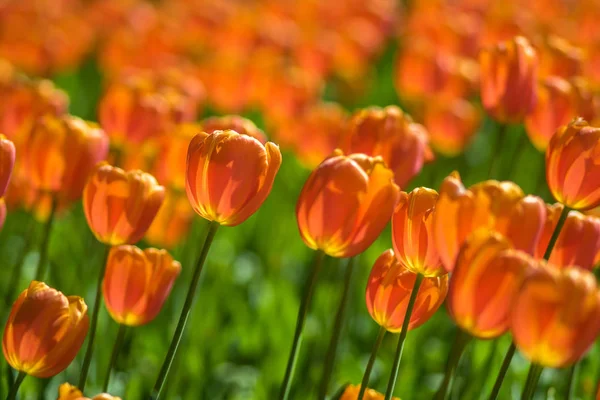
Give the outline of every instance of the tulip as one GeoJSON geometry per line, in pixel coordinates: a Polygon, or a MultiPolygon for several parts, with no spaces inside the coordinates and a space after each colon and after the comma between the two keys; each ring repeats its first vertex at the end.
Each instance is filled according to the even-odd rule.
{"type": "Polygon", "coordinates": [[[396,209],[392,217],[392,238],[395,255],[406,269],[416,274],[421,274],[427,277],[434,277],[448,273],[442,265],[434,243],[433,232],[433,214],[438,195],[435,190],[420,187],[415,189],[409,194],[402,192],[396,209]]]}
{"type": "Polygon", "coordinates": [[[12,141],[8,140],[4,135],[0,134],[0,197],[4,196],[6,192],[13,169],[15,161],[15,147],[12,141]]]}
{"type": "Polygon", "coordinates": [[[515,300],[511,328],[514,340],[520,351],[533,363],[544,367],[559,368],[567,367],[580,360],[592,345],[600,332],[600,294],[593,274],[578,267],[558,269],[549,264],[546,268],[539,268],[526,278],[515,300]]]}
{"type": "Polygon", "coordinates": [[[186,189],[189,200],[193,208],[201,217],[225,226],[234,226],[243,222],[258,210],[270,192],[277,172],[281,164],[281,154],[277,145],[269,141],[264,145],[256,138],[238,133],[232,130],[216,131],[210,134],[200,133],[193,138],[188,149],[187,160],[186,189]]]}
{"type": "Polygon", "coordinates": [[[380,156],[389,168],[395,173],[395,183],[402,187],[421,171],[424,163],[433,159],[433,154],[428,143],[428,134],[423,126],[412,122],[412,119],[396,106],[390,106],[383,108],[373,107],[361,110],[354,114],[349,123],[349,131],[344,141],[344,147],[348,153],[363,153],[373,157],[380,156]]]}
{"type": "Polygon", "coordinates": [[[535,49],[531,46],[528,40],[518,35],[509,41],[500,43],[493,47],[482,50],[479,57],[480,67],[480,75],[481,97],[483,105],[488,114],[498,121],[505,124],[521,122],[535,107],[537,100],[536,85],[537,81],[538,59],[535,49]]]}
{"type": "MultiPolygon", "coordinates": [[[[366,293],[367,308],[372,318],[381,326],[390,332],[396,333],[401,331],[410,296],[416,280],[417,274],[411,271],[397,259],[394,252],[390,249],[384,252],[376,261],[369,276],[366,293]]],[[[448,288],[448,274],[424,278],[417,295],[414,310],[409,320],[408,330],[415,329],[427,321],[437,310],[444,301],[448,288]]]]}
{"type": "Polygon", "coordinates": [[[573,45],[563,38],[553,35],[549,35],[547,42],[543,52],[541,52],[540,73],[546,76],[559,76],[567,79],[576,76],[582,75],[582,68],[585,62],[585,53],[584,49],[573,45]]]}
{"type": "Polygon", "coordinates": [[[399,197],[399,189],[393,180],[393,172],[387,168],[380,157],[369,157],[363,154],[345,155],[337,149],[333,155],[325,160],[312,172],[301,191],[296,209],[296,216],[301,236],[307,246],[315,250],[320,250],[333,257],[352,257],[363,252],[374,242],[390,219],[399,197]]]}
{"type": "Polygon", "coordinates": [[[89,319],[87,313],[87,306],[81,297],[67,296],[41,282],[33,281],[26,290],[21,293],[13,305],[4,331],[3,342],[3,352],[8,363],[15,369],[25,374],[41,378],[51,377],[63,371],[72,362],[82,345],[88,331],[89,319]]]}
{"type": "Polygon", "coordinates": [[[98,240],[110,246],[137,242],[143,237],[153,220],[162,204],[165,194],[165,189],[157,183],[153,176],[138,170],[126,172],[119,168],[111,166],[106,163],[100,163],[90,177],[83,191],[83,206],[88,225],[98,240]]]}
{"type": "Polygon", "coordinates": [[[533,254],[535,258],[540,259],[544,257],[552,236],[557,226],[562,213],[563,213],[564,207],[561,203],[556,203],[552,205],[546,205],[546,216],[543,228],[536,247],[533,254]]]}
{"type": "Polygon", "coordinates": [[[263,144],[267,144],[267,138],[263,131],[261,130],[250,120],[237,115],[227,115],[225,116],[205,118],[201,123],[202,131],[209,134],[215,131],[220,131],[233,130],[240,134],[246,135],[255,138],[263,144]]]}
{"type": "Polygon", "coordinates": [[[473,336],[482,339],[487,339],[499,337],[509,329],[511,312],[516,294],[528,271],[536,266],[534,259],[519,251],[512,250],[509,241],[498,233],[482,229],[473,233],[461,248],[450,284],[447,304],[450,315],[459,327],[473,336]]]}
{"type": "Polygon", "coordinates": [[[585,269],[591,270],[594,266],[596,257],[600,249],[600,218],[590,216],[586,216],[576,211],[570,211],[558,236],[550,257],[549,262],[558,267],[563,267],[575,265],[585,269]]]}
{"type": "Polygon", "coordinates": [[[164,202],[146,233],[145,240],[149,243],[156,246],[172,249],[186,237],[190,229],[194,214],[185,194],[167,190],[164,202]]]}
{"type": "Polygon", "coordinates": [[[185,123],[179,125],[171,132],[162,136],[158,140],[158,150],[152,171],[158,182],[177,191],[185,191],[186,160],[188,147],[193,137],[202,131],[200,123],[185,123]]]}
{"type": "Polygon", "coordinates": [[[546,152],[546,177],[548,185],[555,199],[570,208],[580,210],[588,210],[600,205],[600,187],[597,183],[600,178],[600,128],[591,127],[585,120],[579,118],[560,128],[551,139],[546,152]]]}
{"type": "Polygon", "coordinates": [[[103,282],[103,294],[106,306],[109,313],[117,323],[129,326],[137,326],[146,324],[156,317],[170,292],[175,280],[180,273],[181,267],[166,251],[150,248],[143,251],[134,246],[128,245],[114,247],[110,250],[103,282]]]}
{"type": "Polygon", "coordinates": [[[443,182],[440,188],[439,197],[433,214],[433,229],[436,246],[443,264],[447,271],[452,272],[460,248],[470,234],[479,228],[485,228],[496,231],[507,237],[513,247],[529,254],[534,253],[544,226],[546,213],[545,203],[540,198],[533,196],[525,196],[520,188],[512,182],[501,182],[490,180],[478,183],[467,189],[463,185],[459,175],[455,172],[448,176],[443,182]]]}
{"type": "Polygon", "coordinates": [[[122,400],[121,398],[116,396],[112,396],[106,393],[98,394],[92,398],[84,397],[83,393],[76,387],[68,383],[62,383],[59,388],[59,395],[57,400],[122,400]]]}
{"type": "MultiPolygon", "coordinates": [[[[359,393],[361,386],[357,385],[348,385],[345,389],[339,400],[358,400],[359,393]]],[[[372,389],[367,388],[364,394],[363,400],[384,400],[384,395],[372,389]]],[[[393,396],[392,400],[399,400],[399,398],[393,396]]]]}

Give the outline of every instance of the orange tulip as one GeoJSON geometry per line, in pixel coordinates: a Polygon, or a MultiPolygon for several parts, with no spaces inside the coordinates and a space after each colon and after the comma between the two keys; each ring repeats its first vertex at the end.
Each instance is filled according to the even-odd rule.
{"type": "Polygon", "coordinates": [[[537,78],[538,60],[535,49],[531,46],[528,40],[520,36],[518,36],[509,41],[500,43],[493,47],[482,50],[479,58],[481,79],[481,97],[484,108],[492,117],[502,123],[520,123],[534,108],[537,101],[536,86],[537,78]]]}
{"type": "Polygon", "coordinates": [[[600,219],[592,216],[587,216],[575,211],[570,211],[558,237],[550,257],[549,262],[558,267],[562,267],[574,265],[590,270],[594,267],[596,256],[600,250],[600,219]]]}
{"type": "Polygon", "coordinates": [[[421,187],[415,189],[409,194],[402,192],[396,209],[392,217],[392,238],[394,251],[400,262],[411,272],[429,277],[439,276],[447,273],[442,264],[434,243],[433,228],[433,213],[438,197],[436,190],[421,187]]]}
{"type": "Polygon", "coordinates": [[[534,196],[525,196],[520,188],[512,182],[501,182],[490,180],[478,183],[466,190],[458,173],[454,172],[444,180],[440,188],[439,197],[433,214],[433,229],[436,246],[443,264],[447,271],[452,272],[459,251],[462,245],[471,233],[482,227],[499,232],[508,238],[512,246],[529,254],[534,254],[537,245],[545,223],[546,209],[543,200],[534,196]]]}
{"type": "Polygon", "coordinates": [[[157,183],[154,177],[139,170],[135,170],[126,172],[103,162],[99,164],[88,180],[83,192],[83,206],[88,225],[98,240],[106,244],[115,245],[136,243],[143,237],[156,215],[163,201],[165,194],[165,189],[157,183]]]}
{"type": "Polygon", "coordinates": [[[577,111],[576,107],[574,90],[569,82],[558,77],[552,76],[545,79],[538,87],[538,100],[537,104],[530,114],[525,118],[526,131],[529,138],[534,146],[541,151],[545,150],[552,136],[560,126],[564,125],[571,121],[576,115],[577,111]]]}
{"type": "Polygon", "coordinates": [[[584,49],[573,45],[563,38],[554,35],[550,35],[540,57],[540,74],[546,76],[557,76],[565,78],[569,78],[582,75],[582,68],[585,61],[585,53],[584,49]]]}
{"type": "Polygon", "coordinates": [[[76,387],[67,383],[62,383],[59,388],[59,395],[57,400],[121,400],[121,397],[112,396],[106,393],[98,394],[92,398],[84,397],[83,393],[76,387]]]}
{"type": "Polygon", "coordinates": [[[423,126],[412,122],[411,118],[396,106],[389,106],[384,108],[372,107],[361,110],[354,114],[349,123],[349,132],[344,141],[344,147],[348,153],[362,153],[372,156],[381,156],[388,167],[394,172],[396,183],[402,187],[421,171],[424,163],[433,159],[433,154],[429,146],[427,132],[423,126]]]}
{"type": "Polygon", "coordinates": [[[15,161],[15,147],[12,141],[8,140],[4,135],[0,134],[0,197],[4,196],[6,192],[13,169],[15,161]]]}
{"type": "Polygon", "coordinates": [[[34,189],[56,193],[60,198],[73,201],[81,197],[86,180],[98,162],[106,158],[108,151],[108,138],[97,125],[69,115],[60,117],[44,116],[34,126],[27,140],[24,151],[24,162],[25,174],[29,179],[34,189]]]}
{"type": "Polygon", "coordinates": [[[209,134],[219,130],[233,130],[241,134],[250,136],[258,140],[264,145],[267,141],[266,135],[250,120],[237,115],[227,115],[225,116],[205,118],[201,123],[202,131],[209,134]]]}
{"type": "MultiPolygon", "coordinates": [[[[360,391],[361,385],[347,385],[342,395],[338,400],[357,400],[360,391]]],[[[363,400],[384,400],[384,395],[372,389],[367,388],[364,394],[363,400]]],[[[401,400],[396,397],[392,397],[392,400],[401,400]]]]}
{"type": "Polygon", "coordinates": [[[566,126],[561,127],[551,139],[546,152],[546,178],[551,192],[556,200],[571,208],[579,210],[587,210],[600,205],[600,187],[597,183],[600,179],[600,128],[591,127],[585,120],[578,118],[566,126]]]}
{"type": "Polygon", "coordinates": [[[103,281],[103,295],[107,309],[114,320],[120,324],[131,326],[137,326],[147,324],[157,316],[170,292],[181,269],[180,262],[174,261],[167,251],[148,248],[143,251],[133,245],[124,245],[111,248],[107,261],[106,270],[103,281]]]}
{"type": "Polygon", "coordinates": [[[546,367],[559,368],[570,366],[583,357],[600,333],[600,294],[593,274],[578,267],[558,269],[549,264],[546,268],[539,268],[526,278],[515,300],[512,315],[512,335],[518,349],[532,362],[546,367]]]}
{"type": "Polygon", "coordinates": [[[147,242],[153,245],[170,249],[174,248],[178,244],[186,237],[193,221],[194,213],[185,195],[179,192],[167,191],[164,202],[147,232],[145,238],[147,242]]]}
{"type": "Polygon", "coordinates": [[[351,257],[361,253],[373,243],[390,220],[399,197],[399,189],[393,179],[393,172],[388,168],[380,157],[369,157],[363,154],[344,155],[340,150],[336,150],[333,155],[325,160],[312,172],[301,191],[296,208],[296,215],[300,234],[306,245],[315,250],[320,250],[333,257],[351,257]]]}
{"type": "Polygon", "coordinates": [[[193,138],[189,146],[187,156],[186,189],[189,200],[194,210],[205,219],[227,226],[234,226],[243,222],[258,210],[270,192],[277,172],[281,164],[281,154],[277,145],[269,141],[264,145],[254,137],[228,130],[226,131],[216,131],[210,134],[200,133],[193,138]]]}
{"type": "Polygon", "coordinates": [[[162,136],[158,140],[158,153],[152,170],[154,175],[160,184],[165,185],[175,190],[184,191],[185,187],[186,158],[189,145],[194,136],[203,131],[199,123],[185,123],[179,125],[171,132],[162,136]]]}
{"type": "Polygon", "coordinates": [[[511,249],[509,241],[500,234],[482,229],[473,233],[460,250],[450,284],[448,295],[447,304],[450,315],[460,328],[477,338],[486,339],[498,337],[507,331],[510,326],[510,317],[514,299],[527,272],[536,265],[535,260],[522,252],[511,249]]]}
{"type": "Polygon", "coordinates": [[[89,320],[87,313],[87,306],[81,297],[73,296],[67,296],[41,282],[32,281],[28,288],[21,293],[13,305],[5,329],[3,339],[3,352],[8,363],[15,369],[40,378],[47,378],[62,372],[72,362],[84,341],[88,330],[89,320]]]}
{"type": "MultiPolygon", "coordinates": [[[[366,298],[367,308],[371,316],[377,323],[388,331],[396,333],[401,331],[407,307],[416,279],[417,275],[406,268],[396,257],[393,250],[389,249],[378,258],[372,268],[368,281],[366,292],[366,298]]],[[[446,296],[448,288],[448,274],[436,277],[425,277],[422,282],[417,295],[412,315],[407,330],[415,329],[425,323],[437,310],[443,302],[446,296]]]]}

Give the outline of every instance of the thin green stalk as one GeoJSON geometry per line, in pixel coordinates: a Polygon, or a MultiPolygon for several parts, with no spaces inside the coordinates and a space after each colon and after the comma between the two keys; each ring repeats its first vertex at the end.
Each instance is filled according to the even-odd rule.
{"type": "Polygon", "coordinates": [[[40,254],[36,270],[35,277],[35,281],[43,281],[46,274],[48,262],[48,255],[49,241],[52,228],[55,217],[57,205],[58,202],[55,196],[52,197],[51,208],[50,213],[46,222],[44,229],[40,251],[40,254]]]}
{"type": "Polygon", "coordinates": [[[376,359],[377,354],[387,330],[382,326],[380,329],[369,358],[361,384],[360,390],[358,395],[357,400],[363,400],[365,392],[368,387],[370,377],[372,369],[376,359]]]}
{"type": "Polygon", "coordinates": [[[529,370],[527,380],[520,400],[529,400],[533,398],[539,379],[543,370],[543,367],[537,364],[532,363],[529,370]]]}
{"type": "Polygon", "coordinates": [[[543,258],[548,261],[550,257],[555,245],[561,230],[565,222],[567,217],[570,210],[568,207],[564,206],[559,218],[559,220],[552,235],[546,250],[543,258]]]}
{"type": "Polygon", "coordinates": [[[8,400],[15,400],[18,390],[26,376],[26,373],[20,370],[18,375],[16,379],[15,380],[12,384],[9,392],[6,398],[8,400]]]}
{"type": "Polygon", "coordinates": [[[385,400],[390,400],[392,397],[397,379],[400,363],[402,356],[404,344],[408,331],[409,324],[417,297],[417,295],[423,279],[423,275],[417,274],[413,288],[410,296],[402,326],[396,350],[394,361],[385,396],[385,400]]]}
{"type": "Polygon", "coordinates": [[[6,309],[9,310],[11,305],[15,300],[15,296],[22,274],[23,265],[26,257],[35,241],[33,236],[34,236],[36,225],[35,221],[31,220],[26,230],[23,247],[12,270],[5,298],[6,309]]]}
{"type": "Polygon", "coordinates": [[[127,329],[127,326],[123,324],[119,324],[118,332],[115,341],[112,352],[110,361],[105,378],[103,386],[103,392],[107,392],[111,374],[111,372],[117,360],[127,329]]]}
{"type": "Polygon", "coordinates": [[[507,372],[515,352],[516,348],[514,342],[511,342],[503,361],[499,372],[497,377],[493,388],[489,398],[491,400],[495,400],[499,393],[505,376],[507,372]]]}
{"type": "Polygon", "coordinates": [[[289,393],[294,372],[297,360],[297,355],[302,339],[302,333],[306,317],[308,312],[309,304],[313,294],[319,272],[323,263],[324,255],[323,251],[317,251],[314,265],[301,302],[297,320],[293,342],[279,396],[279,400],[287,400],[289,393]]]}
{"type": "Polygon", "coordinates": [[[450,352],[446,367],[444,378],[439,388],[434,397],[435,400],[444,400],[460,358],[466,346],[471,341],[472,337],[463,331],[459,329],[450,352]]]}
{"type": "Polygon", "coordinates": [[[576,387],[575,383],[579,368],[578,368],[580,364],[576,363],[569,369],[569,373],[567,383],[566,391],[565,396],[565,400],[569,400],[575,396],[576,387]]]}
{"type": "Polygon", "coordinates": [[[349,290],[352,276],[353,268],[355,263],[355,259],[353,256],[348,262],[346,267],[343,291],[342,295],[336,314],[333,330],[326,357],[323,376],[320,387],[319,398],[323,400],[326,398],[336,356],[339,341],[345,317],[348,299],[349,290]]]}
{"type": "Polygon", "coordinates": [[[525,152],[527,141],[528,141],[528,137],[525,131],[521,129],[519,133],[519,137],[517,145],[514,153],[512,162],[510,162],[505,172],[501,177],[503,179],[512,180],[512,176],[515,168],[519,165],[519,162],[522,157],[524,150],[525,152]]]}
{"type": "Polygon", "coordinates": [[[154,386],[151,398],[155,400],[159,398],[163,387],[179,345],[189,316],[203,267],[213,240],[220,225],[216,222],[212,221],[209,225],[208,232],[204,244],[197,262],[180,317],[166,356],[154,386]]]}
{"type": "Polygon", "coordinates": [[[88,341],[79,380],[78,387],[82,392],[84,391],[92,357],[98,319],[102,295],[102,286],[110,249],[110,245],[105,245],[104,257],[101,265],[99,269],[99,274],[97,279],[96,292],[88,336],[88,341]]]}

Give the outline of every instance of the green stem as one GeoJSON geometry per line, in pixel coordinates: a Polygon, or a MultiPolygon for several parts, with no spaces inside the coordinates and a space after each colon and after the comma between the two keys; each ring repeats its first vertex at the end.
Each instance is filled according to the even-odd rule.
{"type": "Polygon", "coordinates": [[[492,148],[492,160],[491,160],[488,172],[488,179],[494,179],[494,173],[497,168],[498,163],[500,163],[503,154],[502,150],[505,144],[508,131],[508,125],[504,124],[499,124],[498,131],[498,136],[495,143],[495,148],[492,148]]]}
{"type": "Polygon", "coordinates": [[[40,254],[37,266],[35,276],[35,281],[43,281],[46,274],[48,261],[48,255],[49,241],[53,223],[55,218],[56,210],[58,201],[54,195],[51,202],[51,208],[50,213],[46,222],[45,227],[43,233],[41,246],[40,250],[40,254]]]}
{"type": "Polygon", "coordinates": [[[402,356],[404,344],[408,331],[409,324],[420,287],[423,279],[423,275],[417,273],[414,285],[412,289],[403,322],[397,346],[394,361],[385,396],[385,400],[390,400],[392,397],[397,379],[400,363],[402,356]]]}
{"type": "Polygon", "coordinates": [[[497,377],[493,388],[489,398],[491,400],[495,400],[497,397],[501,388],[504,378],[507,372],[515,352],[516,347],[513,341],[508,349],[503,361],[499,372],[497,377]]]}
{"type": "Polygon", "coordinates": [[[127,330],[127,326],[123,324],[119,324],[118,332],[115,341],[112,352],[110,361],[105,378],[103,388],[103,392],[107,392],[111,374],[112,369],[116,362],[127,330]]]}
{"type": "Polygon", "coordinates": [[[540,377],[543,370],[543,367],[537,364],[532,363],[529,370],[528,375],[524,389],[520,400],[528,400],[532,399],[535,393],[536,387],[540,377]]]}
{"type": "Polygon", "coordinates": [[[566,391],[565,396],[565,400],[569,400],[575,396],[576,386],[575,382],[576,380],[576,376],[578,372],[579,368],[577,367],[581,364],[577,363],[576,363],[569,369],[569,373],[567,383],[566,391]]]}
{"type": "Polygon", "coordinates": [[[90,326],[88,333],[88,341],[79,380],[78,387],[82,392],[84,391],[92,357],[95,337],[99,313],[102,295],[102,286],[110,249],[110,245],[105,245],[104,257],[101,265],[99,269],[99,274],[97,280],[96,293],[90,326]]]}
{"type": "Polygon", "coordinates": [[[552,235],[547,248],[544,254],[544,259],[548,261],[550,257],[555,245],[561,230],[565,222],[567,217],[570,210],[568,207],[564,206],[562,210],[560,215],[559,220],[552,235]]]}
{"type": "Polygon", "coordinates": [[[313,294],[319,272],[323,263],[324,255],[323,251],[317,251],[312,272],[307,285],[301,302],[296,324],[295,332],[291,350],[286,369],[279,396],[279,400],[285,400],[288,398],[297,359],[297,353],[302,341],[302,333],[305,321],[308,311],[309,304],[313,294]]]}
{"type": "Polygon", "coordinates": [[[12,384],[9,392],[6,399],[9,400],[15,400],[18,390],[26,376],[26,373],[20,370],[18,375],[16,379],[15,380],[12,384]]]}
{"type": "Polygon", "coordinates": [[[512,180],[512,176],[516,167],[520,164],[519,162],[522,157],[524,150],[525,152],[527,141],[528,141],[528,137],[525,131],[521,129],[519,133],[520,134],[517,145],[514,152],[513,157],[514,157],[509,164],[504,174],[502,174],[501,178],[509,180],[512,180]]]}
{"type": "Polygon", "coordinates": [[[382,326],[381,326],[377,337],[371,352],[371,354],[366,367],[361,384],[360,390],[358,395],[357,400],[363,400],[365,392],[368,387],[370,377],[372,369],[376,359],[377,354],[387,330],[382,326]]]}
{"type": "Polygon", "coordinates": [[[31,221],[26,231],[24,241],[23,247],[13,268],[10,278],[5,298],[5,303],[8,310],[11,305],[14,301],[15,293],[19,285],[22,274],[23,265],[26,257],[35,241],[33,236],[34,236],[36,226],[35,221],[31,221]]]}
{"type": "Polygon", "coordinates": [[[346,267],[343,291],[342,295],[336,314],[333,330],[328,349],[325,361],[324,373],[321,382],[319,394],[319,398],[323,400],[326,398],[329,384],[333,370],[339,340],[345,317],[348,299],[349,290],[351,281],[355,258],[350,258],[346,267]]]}
{"type": "Polygon", "coordinates": [[[158,399],[163,387],[183,334],[191,309],[201,273],[210,248],[217,231],[220,225],[216,222],[212,221],[209,226],[208,232],[204,244],[197,262],[184,304],[177,326],[172,339],[166,356],[154,386],[151,398],[158,399]]]}
{"type": "Polygon", "coordinates": [[[461,356],[466,346],[471,341],[471,336],[459,329],[450,352],[446,367],[444,378],[434,398],[436,400],[444,400],[455,371],[461,356]]]}

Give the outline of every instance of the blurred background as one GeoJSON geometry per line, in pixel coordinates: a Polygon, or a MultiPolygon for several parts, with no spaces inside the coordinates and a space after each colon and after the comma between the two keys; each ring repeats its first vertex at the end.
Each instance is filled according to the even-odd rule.
{"type": "MultiPolygon", "coordinates": [[[[544,180],[544,156],[526,139],[524,126],[511,126],[500,139],[499,125],[484,115],[478,97],[478,50],[521,33],[539,50],[541,76],[586,79],[593,93],[600,77],[599,1],[554,0],[509,1],[475,0],[431,0],[402,2],[393,0],[174,0],[166,1],[108,0],[0,0],[0,128],[9,138],[21,128],[19,117],[65,112],[100,123],[111,138],[112,160],[126,167],[154,172],[158,154],[177,140],[187,143],[191,123],[216,115],[239,114],[255,122],[282,150],[284,160],[271,194],[258,213],[238,227],[220,229],[210,252],[190,321],[163,395],[164,399],[276,399],[290,349],[301,294],[313,255],[299,237],[294,211],[297,197],[310,171],[341,142],[351,113],[363,107],[397,105],[426,127],[435,156],[403,190],[425,185],[437,189],[444,176],[457,169],[467,185],[486,179],[496,147],[502,147],[495,169],[497,178],[516,181],[525,191],[552,201],[544,180]],[[35,104],[21,94],[35,95],[35,104]]],[[[181,188],[169,181],[169,200],[141,246],[166,247],[183,266],[182,273],[158,318],[146,326],[130,330],[108,392],[128,400],[148,395],[166,353],[208,224],[193,213],[181,188]]],[[[79,294],[91,305],[103,249],[88,228],[79,202],[59,212],[50,240],[50,284],[68,295],[79,294]]],[[[347,260],[327,259],[311,307],[291,395],[292,399],[316,399],[336,311],[340,299],[347,260]]],[[[11,304],[34,276],[42,225],[48,213],[48,202],[9,198],[9,215],[0,236],[0,258],[3,264],[1,316],[4,322],[11,304]],[[23,275],[15,276],[14,267],[25,256],[23,275]]],[[[330,393],[346,383],[359,383],[379,328],[365,309],[365,286],[373,261],[391,245],[389,227],[369,250],[361,255],[353,277],[346,321],[343,328],[330,393]]],[[[403,399],[430,399],[442,378],[447,355],[456,331],[443,306],[431,320],[408,335],[396,393],[403,399]]],[[[461,362],[451,399],[477,399],[488,394],[511,338],[505,336],[496,342],[473,341],[461,362]],[[495,361],[491,370],[486,367],[490,353],[495,361]]],[[[96,348],[86,393],[98,393],[118,328],[103,308],[100,315],[96,348]]],[[[26,379],[20,394],[23,399],[53,399],[61,382],[77,383],[83,355],[82,351],[70,367],[53,380],[26,379]]],[[[593,399],[600,368],[598,346],[583,361],[576,389],[577,398],[593,399]]],[[[371,377],[371,386],[383,391],[388,378],[398,336],[387,334],[371,377]]],[[[529,364],[519,355],[515,356],[499,398],[518,398],[529,364]]],[[[567,371],[545,370],[537,396],[560,399],[567,371]]],[[[28,185],[14,176],[13,193],[28,185]]]]}

